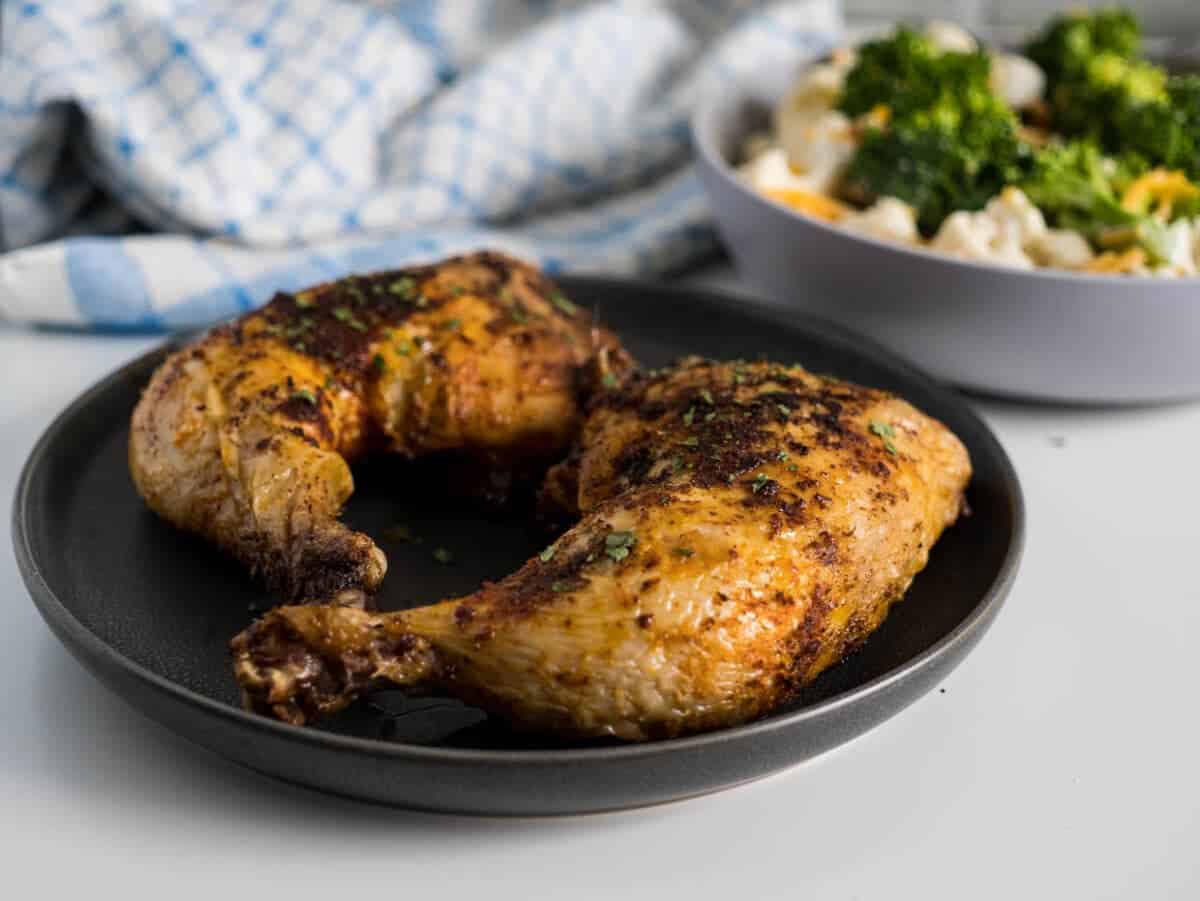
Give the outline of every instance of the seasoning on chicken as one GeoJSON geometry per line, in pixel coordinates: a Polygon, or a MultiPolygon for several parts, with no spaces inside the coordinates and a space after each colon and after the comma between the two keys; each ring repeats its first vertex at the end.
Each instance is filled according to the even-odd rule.
{"type": "Polygon", "coordinates": [[[157,370],[133,415],[129,452],[132,479],[150,507],[175,525],[216,542],[249,566],[287,601],[314,597],[361,604],[377,587],[386,570],[386,557],[370,538],[339,523],[337,514],[354,489],[348,463],[372,451],[387,451],[407,457],[454,450],[497,470],[559,455],[576,436],[589,387],[630,365],[616,340],[531,266],[495,253],[480,253],[429,266],[346,278],[293,294],[279,294],[265,307],[219,329],[168,358],[157,370]]]}
{"type": "Polygon", "coordinates": [[[268,614],[233,641],[235,674],[248,707],[299,724],[343,708],[360,694],[386,684],[458,697],[524,729],[581,737],[610,736],[639,741],[738,724],[767,713],[865,640],[907,590],[939,536],[960,514],[971,465],[962,444],[944,426],[883,392],[768,363],[710,363],[692,358],[669,370],[631,377],[597,397],[575,454],[549,474],[549,494],[579,511],[580,522],[515,573],[466,597],[397,613],[376,614],[335,606],[282,607],[268,614]]]}

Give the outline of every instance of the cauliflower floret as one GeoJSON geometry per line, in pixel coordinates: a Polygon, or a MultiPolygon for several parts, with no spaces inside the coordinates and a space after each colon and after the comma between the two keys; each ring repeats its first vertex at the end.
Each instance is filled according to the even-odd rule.
{"type": "Polygon", "coordinates": [[[1069,230],[1048,229],[1045,233],[1033,240],[1026,249],[1039,266],[1067,269],[1082,269],[1094,259],[1094,253],[1089,243],[1080,233],[1069,230]]]}
{"type": "Polygon", "coordinates": [[[1164,246],[1166,262],[1156,267],[1156,271],[1165,271],[1178,276],[1196,275],[1197,269],[1192,226],[1185,220],[1179,220],[1166,228],[1164,246]]]}
{"type": "Polygon", "coordinates": [[[946,219],[930,244],[931,249],[973,260],[986,261],[1021,269],[1032,269],[1034,265],[1032,260],[1024,251],[1018,236],[1013,229],[1003,227],[985,211],[973,213],[961,211],[952,214],[946,219]]]}
{"type": "Polygon", "coordinates": [[[957,24],[939,20],[935,20],[928,23],[924,31],[924,36],[933,43],[936,48],[944,52],[970,53],[978,50],[978,44],[974,37],[966,30],[957,24]]]}
{"type": "Polygon", "coordinates": [[[823,192],[822,186],[810,174],[800,175],[789,165],[786,155],[780,147],[769,147],[738,168],[739,175],[755,190],[759,192],[798,190],[808,192],[823,192]]]}
{"type": "Polygon", "coordinates": [[[1041,99],[1045,90],[1046,80],[1045,74],[1037,64],[1025,57],[1013,54],[995,52],[990,55],[991,67],[989,81],[992,90],[1011,107],[1018,109],[1026,107],[1041,99]]]}
{"type": "Polygon", "coordinates": [[[777,130],[787,120],[798,116],[810,118],[833,108],[842,90],[846,74],[850,67],[843,63],[830,62],[814,65],[805,69],[774,112],[777,130]]]}
{"type": "Polygon", "coordinates": [[[1033,268],[1034,263],[1028,251],[1047,234],[1047,229],[1043,215],[1022,191],[1010,186],[992,199],[982,211],[971,213],[959,211],[947,218],[929,246],[934,249],[973,259],[984,260],[1025,269],[1033,268]]]}
{"type": "Polygon", "coordinates": [[[1010,186],[1005,188],[988,202],[983,213],[995,221],[998,227],[1011,233],[1016,241],[1023,247],[1046,234],[1047,228],[1043,214],[1020,189],[1010,186]]]}
{"type": "Polygon", "coordinates": [[[780,143],[790,164],[801,173],[810,176],[817,190],[830,191],[857,149],[852,122],[840,111],[829,110],[817,118],[804,123],[794,122],[779,134],[780,143]]]}
{"type": "Polygon", "coordinates": [[[751,134],[743,141],[742,156],[743,160],[752,160],[774,147],[775,143],[773,136],[767,132],[756,132],[751,134]]]}
{"type": "Polygon", "coordinates": [[[1091,271],[1110,273],[1121,273],[1154,278],[1176,278],[1197,275],[1197,261],[1193,244],[1193,226],[1185,220],[1180,220],[1165,229],[1158,249],[1165,260],[1151,264],[1144,249],[1137,247],[1120,252],[1108,252],[1097,257],[1097,263],[1090,267],[1091,271]]]}
{"type": "Polygon", "coordinates": [[[831,62],[814,66],[805,71],[775,111],[774,120],[775,134],[789,161],[798,172],[812,175],[817,190],[829,190],[854,153],[856,142],[852,123],[845,115],[833,108],[842,90],[845,75],[854,64],[856,56],[848,51],[834,54],[831,62]]]}
{"type": "Polygon", "coordinates": [[[912,207],[897,198],[883,197],[868,209],[848,215],[839,221],[846,229],[881,239],[906,244],[917,244],[920,236],[917,229],[915,211],[912,207]]]}

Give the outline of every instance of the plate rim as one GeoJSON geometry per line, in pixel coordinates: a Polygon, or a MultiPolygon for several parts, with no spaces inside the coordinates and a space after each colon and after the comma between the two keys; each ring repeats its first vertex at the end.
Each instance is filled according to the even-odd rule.
{"type": "Polygon", "coordinates": [[[1016,577],[1023,554],[1026,535],[1026,506],[1016,467],[989,425],[953,390],[873,340],[839,324],[810,314],[775,309],[751,298],[710,289],[660,283],[650,279],[609,276],[550,275],[569,292],[573,284],[601,291],[637,290],[670,295],[679,300],[697,301],[716,309],[738,306],[740,314],[764,322],[809,331],[879,358],[905,378],[938,395],[979,428],[999,465],[1013,510],[1010,544],[993,582],[964,619],[932,645],[891,670],[853,688],[797,710],[767,716],[748,723],[677,738],[597,748],[498,749],[456,748],[376,740],[291,725],[218,701],[160,675],[124,655],[82,623],[47,584],[34,556],[30,526],[35,515],[30,496],[35,475],[61,431],[98,395],[146,364],[149,359],[171,350],[179,336],[168,336],[163,343],[131,360],[96,381],[56,415],[32,447],[21,471],[14,494],[11,521],[14,552],[23,581],[41,615],[61,641],[64,633],[95,658],[179,702],[228,722],[230,726],[332,750],[403,760],[501,766],[556,765],[589,762],[642,759],[676,752],[699,751],[796,727],[808,720],[820,720],[845,706],[864,703],[933,664],[954,647],[973,638],[977,627],[987,625],[1003,604],[1016,577]]]}

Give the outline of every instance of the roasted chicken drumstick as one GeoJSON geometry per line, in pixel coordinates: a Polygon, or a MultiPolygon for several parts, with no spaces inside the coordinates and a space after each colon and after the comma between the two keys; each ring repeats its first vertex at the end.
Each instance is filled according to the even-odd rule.
{"type": "Polygon", "coordinates": [[[893,396],[785,366],[689,361],[663,372],[635,376],[596,399],[576,454],[547,480],[552,492],[578,508],[580,522],[515,573],[464,598],[384,615],[338,606],[290,606],[273,610],[233,641],[235,672],[248,707],[300,724],[343,707],[364,691],[384,684],[460,697],[524,729],[637,740],[677,735],[743,722],[767,712],[862,642],[903,595],[941,533],[960,513],[971,467],[963,446],[945,427],[893,396]]]}
{"type": "Polygon", "coordinates": [[[285,600],[318,598],[360,603],[375,590],[387,569],[384,554],[368,536],[347,529],[336,517],[354,488],[348,462],[373,449],[414,456],[442,450],[477,456],[484,466],[503,467],[560,454],[578,432],[588,383],[628,365],[613,336],[600,329],[532,267],[498,254],[481,253],[436,265],[348,278],[294,294],[278,294],[266,307],[218,329],[168,358],[156,372],[133,415],[129,454],[134,483],[151,508],[177,526],[217,542],[255,570],[285,600]]]}

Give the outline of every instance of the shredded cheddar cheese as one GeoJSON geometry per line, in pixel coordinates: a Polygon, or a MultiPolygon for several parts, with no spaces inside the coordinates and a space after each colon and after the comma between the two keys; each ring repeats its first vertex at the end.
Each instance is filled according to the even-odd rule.
{"type": "Polygon", "coordinates": [[[834,199],[822,194],[796,189],[770,189],[763,192],[766,196],[775,201],[789,207],[826,221],[838,221],[852,211],[849,207],[834,199]]]}
{"type": "Polygon", "coordinates": [[[1107,274],[1119,274],[1128,273],[1146,265],[1146,252],[1140,248],[1132,248],[1123,252],[1107,251],[1098,255],[1089,263],[1083,267],[1083,271],[1107,274]]]}
{"type": "Polygon", "coordinates": [[[873,108],[859,118],[858,124],[863,127],[868,127],[880,129],[886,129],[891,119],[891,110],[888,105],[880,103],[875,105],[873,108]]]}
{"type": "Polygon", "coordinates": [[[1129,185],[1121,199],[1122,208],[1137,215],[1147,212],[1152,202],[1158,201],[1153,213],[1157,218],[1168,222],[1175,200],[1191,198],[1200,195],[1200,188],[1190,182],[1183,172],[1157,168],[1142,175],[1129,185]]]}

